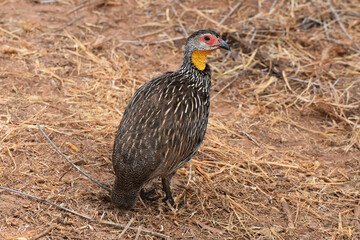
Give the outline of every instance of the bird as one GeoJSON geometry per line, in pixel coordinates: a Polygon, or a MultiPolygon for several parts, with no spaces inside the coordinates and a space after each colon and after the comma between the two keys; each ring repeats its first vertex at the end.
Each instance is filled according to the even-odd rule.
{"type": "Polygon", "coordinates": [[[128,210],[132,209],[140,192],[141,197],[151,199],[149,195],[154,189],[146,192],[142,189],[154,179],[161,178],[163,190],[166,195],[162,200],[174,205],[174,201],[170,187],[171,180],[177,170],[190,161],[199,148],[203,141],[209,117],[210,103],[211,69],[206,60],[207,55],[219,48],[230,50],[229,44],[221,38],[219,34],[212,30],[198,30],[188,37],[186,42],[184,56],[182,65],[175,72],[167,72],[162,75],[147,82],[136,91],[125,109],[116,134],[113,149],[112,161],[115,174],[115,178],[110,197],[117,208],[128,210]]]}

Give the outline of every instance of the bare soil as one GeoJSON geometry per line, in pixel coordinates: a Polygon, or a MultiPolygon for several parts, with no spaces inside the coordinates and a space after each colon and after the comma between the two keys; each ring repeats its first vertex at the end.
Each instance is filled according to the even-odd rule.
{"type": "MultiPolygon", "coordinates": [[[[325,1],[247,1],[241,2],[225,0],[193,1],[103,1],[77,1],[5,0],[0,3],[0,185],[45,199],[93,219],[89,220],[44,202],[12,192],[0,189],[0,239],[161,239],[163,235],[176,239],[360,239],[360,47],[360,4],[343,0],[325,1]],[[184,200],[183,206],[176,210],[160,202],[138,201],[132,211],[122,211],[112,206],[108,193],[78,172],[54,150],[38,129],[38,123],[63,153],[90,175],[103,183],[111,185],[114,178],[111,161],[113,140],[124,109],[137,88],[149,80],[165,72],[175,70],[181,65],[186,35],[198,30],[210,28],[219,32],[232,46],[232,53],[216,52],[208,58],[213,70],[211,112],[206,139],[192,163],[179,170],[172,183],[173,195],[184,200]],[[131,228],[123,230],[128,223],[131,228]]],[[[163,194],[159,181],[154,181],[158,196],[163,194]]]]}

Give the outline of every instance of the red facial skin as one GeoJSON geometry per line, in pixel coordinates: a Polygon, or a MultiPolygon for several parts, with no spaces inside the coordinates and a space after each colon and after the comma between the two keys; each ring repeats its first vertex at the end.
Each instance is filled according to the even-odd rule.
{"type": "Polygon", "coordinates": [[[221,42],[215,37],[211,35],[205,35],[199,39],[203,40],[202,41],[209,45],[213,47],[216,44],[221,42]]]}

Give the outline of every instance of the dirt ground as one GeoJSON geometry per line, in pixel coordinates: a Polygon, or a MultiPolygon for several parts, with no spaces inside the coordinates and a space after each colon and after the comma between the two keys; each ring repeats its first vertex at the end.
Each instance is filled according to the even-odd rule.
{"type": "MultiPolygon", "coordinates": [[[[43,201],[0,189],[0,239],[162,239],[300,239],[360,239],[360,46],[360,4],[356,1],[334,0],[304,1],[234,1],[230,0],[170,1],[127,0],[123,1],[33,0],[2,0],[0,4],[0,186],[17,190],[49,201],[83,215],[79,216],[43,201]],[[135,90],[147,81],[167,71],[174,71],[181,65],[186,35],[198,30],[210,28],[220,33],[232,47],[231,53],[216,51],[208,58],[213,71],[211,113],[205,141],[190,164],[179,170],[172,184],[173,195],[184,200],[183,206],[176,210],[160,202],[138,201],[132,211],[121,211],[111,204],[108,193],[78,172],[56,152],[38,129],[38,124],[62,152],[87,173],[103,183],[111,185],[114,178],[111,161],[113,140],[124,109],[135,90]]],[[[156,194],[162,195],[160,182],[155,180],[156,194]]]]}

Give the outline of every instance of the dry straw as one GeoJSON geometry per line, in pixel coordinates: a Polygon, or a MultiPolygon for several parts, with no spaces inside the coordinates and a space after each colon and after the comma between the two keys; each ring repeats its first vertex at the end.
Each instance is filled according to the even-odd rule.
{"type": "MultiPolygon", "coordinates": [[[[4,16],[0,24],[0,127],[0,238],[5,239],[151,239],[167,237],[176,239],[360,239],[360,64],[360,23],[359,18],[360,6],[354,1],[329,0],[313,1],[244,1],[240,3],[227,1],[153,1],[5,1],[0,4],[0,13],[4,16]],[[151,78],[170,70],[175,70],[182,62],[184,39],[194,30],[210,28],[220,32],[233,48],[229,55],[218,52],[213,53],[209,60],[213,70],[212,108],[205,142],[189,166],[180,169],[173,182],[174,195],[185,201],[181,209],[173,209],[159,202],[139,201],[131,212],[121,212],[111,204],[107,191],[89,181],[53,150],[36,126],[40,124],[47,126],[46,134],[58,149],[85,172],[105,185],[111,185],[114,178],[111,165],[112,142],[124,109],[136,89],[151,78]]],[[[160,184],[155,182],[152,187],[160,188],[160,184]]]]}

